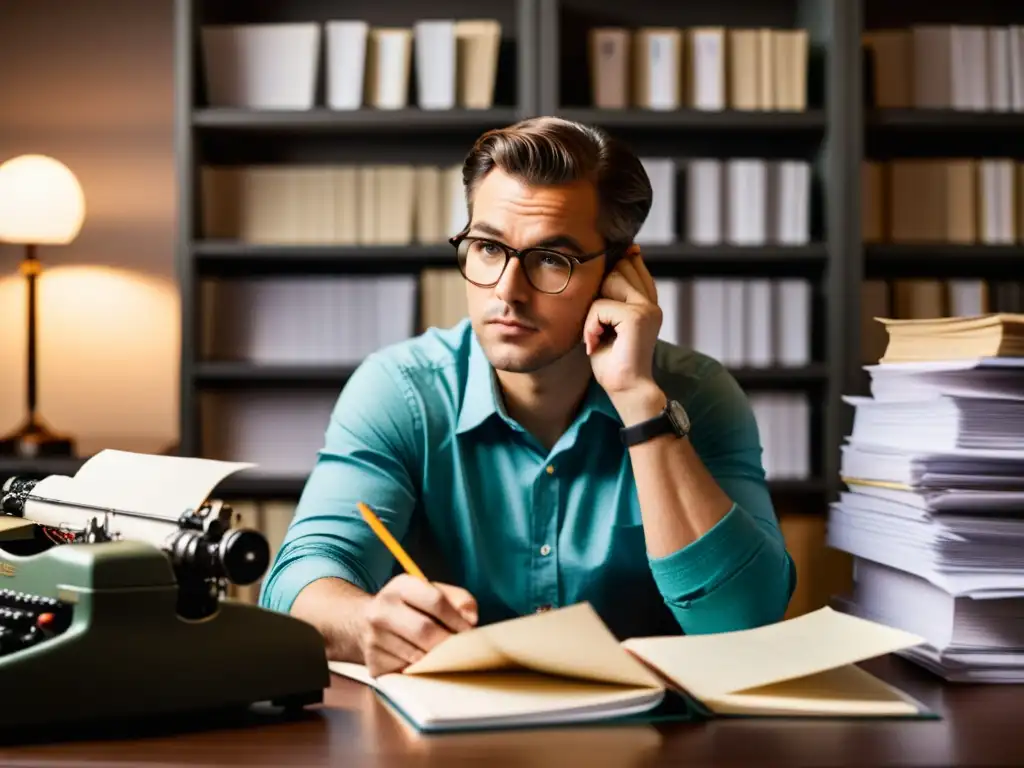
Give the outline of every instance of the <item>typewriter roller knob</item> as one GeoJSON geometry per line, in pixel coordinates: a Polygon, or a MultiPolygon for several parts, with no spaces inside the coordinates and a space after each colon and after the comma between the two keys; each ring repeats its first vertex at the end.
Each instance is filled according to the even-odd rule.
{"type": "Polygon", "coordinates": [[[220,557],[227,578],[235,584],[244,585],[253,583],[263,575],[269,565],[270,555],[269,546],[266,538],[256,531],[245,529],[231,529],[224,534],[219,543],[220,557]]]}

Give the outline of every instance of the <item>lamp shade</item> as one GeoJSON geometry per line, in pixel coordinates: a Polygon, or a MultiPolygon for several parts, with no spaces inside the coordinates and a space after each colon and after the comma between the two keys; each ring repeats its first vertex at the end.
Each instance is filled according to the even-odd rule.
{"type": "Polygon", "coordinates": [[[84,222],[85,202],[83,191],[75,175],[62,163],[49,156],[32,154],[15,157],[0,165],[0,241],[41,245],[54,244],[59,245],[68,244],[76,238],[84,222]]]}

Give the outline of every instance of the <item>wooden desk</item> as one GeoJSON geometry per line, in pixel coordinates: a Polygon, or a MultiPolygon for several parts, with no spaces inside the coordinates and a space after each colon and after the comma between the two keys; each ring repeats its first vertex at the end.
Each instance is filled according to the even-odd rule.
{"type": "Polygon", "coordinates": [[[178,765],[270,766],[299,765],[374,766],[447,765],[453,762],[483,764],[490,768],[509,766],[744,766],[1019,766],[1024,764],[1024,686],[944,686],[933,677],[902,660],[889,657],[865,664],[866,668],[899,685],[945,715],[943,721],[887,722],[749,720],[651,726],[562,728],[424,737],[416,734],[366,689],[336,677],[323,705],[290,722],[269,721],[222,724],[202,730],[140,734],[124,733],[117,739],[0,747],[0,764],[7,766],[178,765]]]}

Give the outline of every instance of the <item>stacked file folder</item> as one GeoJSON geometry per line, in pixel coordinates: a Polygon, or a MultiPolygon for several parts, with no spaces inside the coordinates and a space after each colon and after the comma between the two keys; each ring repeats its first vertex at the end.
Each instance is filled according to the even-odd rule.
{"type": "Polygon", "coordinates": [[[847,397],[855,412],[851,432],[842,448],[841,473],[847,488],[830,508],[827,544],[854,557],[854,588],[835,602],[840,609],[924,636],[929,643],[900,653],[950,681],[1024,682],[1024,355],[1024,316],[999,314],[934,320],[884,321],[890,342],[879,364],[865,367],[871,378],[870,397],[847,397]]]}

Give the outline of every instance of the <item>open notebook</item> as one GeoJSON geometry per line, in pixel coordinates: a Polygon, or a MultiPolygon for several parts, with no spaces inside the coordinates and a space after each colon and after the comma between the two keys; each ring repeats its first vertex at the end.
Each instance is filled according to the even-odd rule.
{"type": "Polygon", "coordinates": [[[898,717],[931,716],[922,705],[857,666],[857,662],[921,644],[921,637],[826,608],[796,618],[750,630],[704,635],[638,638],[619,643],[589,604],[582,603],[559,610],[512,619],[454,635],[402,672],[371,678],[363,665],[331,661],[331,671],[369,684],[421,731],[435,731],[535,725],[618,719],[654,711],[667,697],[684,697],[701,716],[779,716],[898,717]]]}

